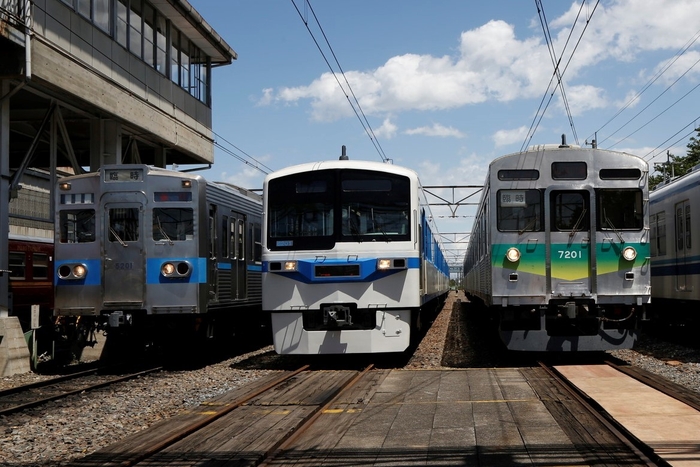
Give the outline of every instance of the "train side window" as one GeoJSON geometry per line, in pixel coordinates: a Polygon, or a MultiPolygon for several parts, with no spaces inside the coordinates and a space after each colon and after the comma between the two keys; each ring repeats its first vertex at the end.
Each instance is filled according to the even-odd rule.
{"type": "Polygon", "coordinates": [[[164,240],[177,241],[194,240],[193,208],[154,208],[153,213],[153,228],[152,233],[154,241],[160,241],[164,240]]]}
{"type": "Polygon", "coordinates": [[[666,243],[667,239],[666,234],[666,230],[665,211],[657,212],[656,219],[657,240],[656,244],[659,257],[660,256],[666,256],[666,243]]]}
{"type": "Polygon", "coordinates": [[[676,247],[677,251],[682,251],[684,248],[684,240],[683,211],[682,206],[676,209],[676,231],[677,245],[676,247]]]}
{"type": "Polygon", "coordinates": [[[686,233],[685,231],[686,237],[686,249],[689,250],[691,249],[691,229],[690,206],[686,204],[685,209],[685,219],[686,233]]]}
{"type": "Polygon", "coordinates": [[[542,228],[542,196],[539,190],[530,189],[530,190],[498,190],[497,217],[497,226],[500,231],[516,231],[520,232],[531,231],[540,231],[542,228]]]}
{"type": "Polygon", "coordinates": [[[49,267],[48,259],[48,255],[44,253],[34,253],[32,257],[32,275],[33,279],[48,279],[48,265],[49,267]]]}
{"type": "Polygon", "coordinates": [[[244,220],[239,219],[237,223],[237,257],[240,261],[245,259],[245,233],[244,220]]]}
{"type": "Polygon", "coordinates": [[[139,210],[136,208],[113,208],[109,210],[109,242],[117,242],[138,241],[139,237],[139,210]]]}
{"type": "Polygon", "coordinates": [[[253,258],[254,262],[259,263],[262,261],[262,248],[261,239],[262,241],[261,234],[261,226],[258,222],[253,225],[253,258]]]}
{"type": "Polygon", "coordinates": [[[229,218],[226,216],[222,216],[222,242],[221,240],[222,247],[222,258],[229,258],[229,234],[228,236],[229,228],[229,218]]]}
{"type": "Polygon", "coordinates": [[[10,271],[10,280],[26,280],[26,256],[24,252],[9,252],[8,264],[10,271]]]}
{"type": "Polygon", "coordinates": [[[95,213],[94,209],[83,209],[81,210],[64,210],[60,211],[59,218],[60,226],[59,239],[60,243],[86,243],[95,241],[95,213]]]}
{"type": "Polygon", "coordinates": [[[658,254],[658,231],[656,222],[657,222],[657,214],[651,214],[649,218],[650,231],[650,235],[652,240],[650,243],[650,255],[655,258],[658,254]]]}
{"type": "Polygon", "coordinates": [[[623,190],[616,189],[612,190],[598,190],[596,198],[598,202],[597,213],[598,211],[598,230],[641,230],[643,227],[643,195],[641,190],[623,190]]]}
{"type": "Polygon", "coordinates": [[[231,225],[228,227],[229,231],[228,236],[228,240],[230,245],[231,253],[231,259],[238,259],[238,253],[236,250],[236,219],[231,219],[231,225]]]}

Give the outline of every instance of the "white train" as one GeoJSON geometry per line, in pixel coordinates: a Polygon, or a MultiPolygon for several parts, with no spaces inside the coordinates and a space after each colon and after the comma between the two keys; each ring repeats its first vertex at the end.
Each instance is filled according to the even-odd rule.
{"type": "Polygon", "coordinates": [[[650,194],[651,263],[652,269],[652,293],[654,317],[667,321],[686,321],[690,319],[697,322],[697,306],[700,302],[700,242],[697,237],[700,232],[700,165],[687,174],[657,187],[650,194]]]}
{"type": "Polygon", "coordinates": [[[508,349],[524,351],[573,351],[631,348],[637,337],[637,324],[650,300],[650,252],[648,194],[648,165],[643,159],[629,154],[563,145],[539,146],[495,159],[490,165],[464,263],[464,286],[468,299],[481,304],[498,318],[500,335],[508,349]]]}
{"type": "Polygon", "coordinates": [[[426,315],[434,312],[449,291],[449,268],[438,241],[428,204],[416,173],[408,169],[381,163],[348,160],[341,156],[341,160],[303,164],[275,172],[265,178],[263,190],[263,311],[271,313],[274,348],[279,354],[324,354],[401,352],[408,348],[426,315]]]}

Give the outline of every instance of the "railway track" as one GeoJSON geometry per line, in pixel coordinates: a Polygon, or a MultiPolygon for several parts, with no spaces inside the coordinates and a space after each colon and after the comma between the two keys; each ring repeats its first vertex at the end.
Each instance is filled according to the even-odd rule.
{"type": "Polygon", "coordinates": [[[597,375],[594,382],[586,382],[587,376],[577,373],[577,369],[569,367],[555,367],[539,362],[541,368],[611,433],[643,462],[651,466],[668,466],[679,457],[687,456],[687,448],[673,448],[659,440],[677,438],[678,433],[665,433],[662,420],[653,418],[655,413],[678,413],[678,421],[677,430],[683,431],[682,424],[688,413],[700,413],[700,398],[697,393],[669,381],[662,377],[631,366],[617,364],[607,360],[604,363],[585,370],[597,375]],[[645,426],[642,432],[637,423],[628,424],[631,406],[637,408],[631,412],[638,412],[638,416],[645,416],[646,404],[653,404],[655,408],[650,411],[649,418],[642,422],[645,426]],[[627,396],[623,406],[612,402],[622,394],[630,394],[628,387],[635,387],[634,394],[627,396]],[[658,431],[652,438],[648,438],[647,428],[659,422],[658,431]],[[678,409],[678,401],[688,407],[683,415],[678,409]],[[628,378],[635,380],[638,384],[622,382],[628,378]],[[648,393],[658,394],[652,403],[648,393]],[[606,395],[609,387],[615,396],[606,395]],[[611,378],[612,372],[618,375],[611,378]]]}
{"type": "Polygon", "coordinates": [[[72,395],[101,388],[161,370],[163,368],[160,366],[120,375],[106,374],[107,368],[96,368],[57,377],[0,391],[0,416],[15,413],[72,395]]]}
{"type": "Polygon", "coordinates": [[[646,465],[650,466],[669,465],[655,454],[652,449],[645,445],[635,437],[622,425],[609,416],[598,404],[575,386],[564,376],[552,366],[543,362],[538,362],[541,368],[555,381],[575,400],[588,411],[588,413],[605,427],[623,444],[634,453],[646,465]]]}
{"type": "Polygon", "coordinates": [[[297,439],[337,402],[339,398],[357,387],[358,383],[372,373],[372,364],[361,371],[312,371],[306,366],[264,379],[234,395],[228,394],[205,405],[205,410],[194,411],[155,426],[144,435],[139,433],[124,440],[117,446],[109,446],[80,460],[79,464],[93,466],[118,464],[122,467],[128,467],[143,463],[168,464],[174,462],[194,462],[205,453],[208,461],[225,462],[239,462],[243,465],[271,465],[275,459],[293,446],[297,439]]]}

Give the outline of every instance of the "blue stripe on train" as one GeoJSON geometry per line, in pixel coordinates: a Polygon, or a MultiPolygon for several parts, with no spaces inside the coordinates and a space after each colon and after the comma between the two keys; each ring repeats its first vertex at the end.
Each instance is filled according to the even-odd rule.
{"type": "Polygon", "coordinates": [[[408,269],[418,269],[420,266],[420,258],[407,258],[407,269],[392,269],[381,271],[377,271],[376,266],[377,258],[368,258],[353,261],[341,260],[326,260],[322,262],[318,262],[314,260],[297,260],[297,271],[292,273],[288,272],[269,271],[269,262],[263,262],[262,271],[268,273],[279,274],[299,282],[308,283],[337,283],[370,282],[387,276],[405,271],[408,269]],[[315,266],[350,266],[352,265],[359,265],[359,274],[352,276],[333,276],[315,277],[315,266]]]}

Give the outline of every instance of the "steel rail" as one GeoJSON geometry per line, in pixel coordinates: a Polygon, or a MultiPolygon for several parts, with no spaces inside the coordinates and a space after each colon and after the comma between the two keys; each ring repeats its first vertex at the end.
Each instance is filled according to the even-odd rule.
{"type": "Polygon", "coordinates": [[[192,424],[164,439],[144,449],[137,454],[116,464],[121,467],[130,467],[150,457],[210,424],[216,420],[229,413],[261,394],[301,373],[309,368],[309,364],[279,377],[258,389],[225,406],[222,410],[210,415],[206,418],[192,424]]]}
{"type": "Polygon", "coordinates": [[[540,361],[538,363],[542,369],[546,372],[570,395],[585,408],[602,424],[624,444],[644,463],[648,466],[669,466],[671,465],[660,457],[651,449],[619,423],[610,417],[603,414],[604,410],[600,406],[570,383],[562,374],[555,369],[540,361]]]}
{"type": "Polygon", "coordinates": [[[352,387],[368,373],[374,366],[371,364],[363,370],[350,378],[333,393],[328,399],[326,403],[320,406],[308,415],[295,430],[290,433],[272,448],[268,452],[256,467],[269,467],[271,462],[294,443],[320,416],[326,410],[347,390],[352,387]]]}
{"type": "MultiPolygon", "coordinates": [[[[157,371],[161,370],[163,367],[156,367],[105,381],[95,384],[68,391],[16,405],[0,410],[0,415],[6,415],[41,405],[47,402],[65,398],[71,395],[82,393],[86,391],[94,390],[120,382],[125,381],[157,371]]],[[[72,379],[70,377],[60,377],[60,381],[48,380],[56,384],[72,379]]],[[[47,387],[51,384],[41,385],[38,387],[47,387]]]]}

